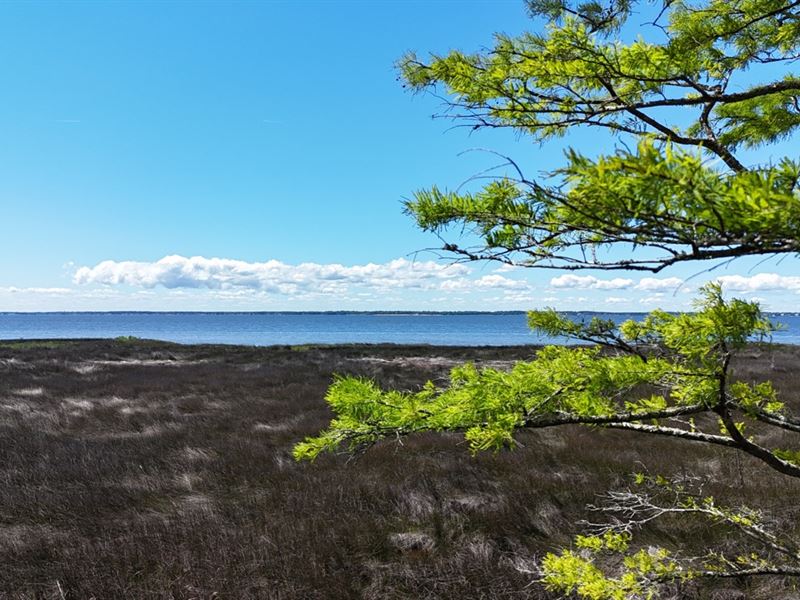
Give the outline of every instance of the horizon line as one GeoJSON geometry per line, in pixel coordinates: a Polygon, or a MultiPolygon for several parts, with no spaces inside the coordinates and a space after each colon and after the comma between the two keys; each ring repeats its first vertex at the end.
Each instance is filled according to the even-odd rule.
{"type": "MultiPolygon", "coordinates": [[[[235,314],[247,315],[268,314],[283,314],[308,315],[312,314],[347,315],[463,315],[502,315],[525,314],[538,309],[522,310],[502,310],[492,311],[470,310],[457,311],[417,310],[292,310],[251,311],[241,310],[128,310],[80,310],[6,311],[0,310],[0,315],[15,315],[98,314],[235,314]]],[[[651,312],[646,310],[627,311],[575,310],[555,310],[560,313],[639,315],[645,315],[651,312]]],[[[800,315],[800,311],[763,311],[764,314],[793,315],[800,315]]],[[[683,312],[693,312],[695,311],[664,311],[677,314],[683,312]]],[[[545,310],[553,307],[546,307],[545,310]]]]}

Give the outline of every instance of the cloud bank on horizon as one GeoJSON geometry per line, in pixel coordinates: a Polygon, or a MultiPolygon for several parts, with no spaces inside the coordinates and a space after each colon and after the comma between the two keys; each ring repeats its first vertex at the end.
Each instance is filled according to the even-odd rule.
{"type": "MultiPolygon", "coordinates": [[[[570,273],[550,276],[539,270],[400,258],[381,263],[352,264],[306,262],[292,264],[273,259],[259,262],[216,257],[169,255],[154,261],[104,260],[92,266],[73,266],[69,268],[70,287],[0,287],[0,310],[392,310],[524,310],[554,305],[557,309],[637,312],[660,308],[668,310],[689,310],[697,288],[704,282],[673,277],[604,277],[570,273]]],[[[764,308],[768,310],[793,311],[800,291],[800,277],[766,273],[726,275],[715,277],[729,294],[763,301],[756,293],[769,291],[764,308]]]]}
{"type": "MultiPolygon", "coordinates": [[[[349,266],[338,264],[302,263],[294,266],[277,260],[253,262],[222,258],[190,257],[171,255],[154,262],[122,261],[104,261],[93,267],[80,267],[72,278],[76,284],[128,285],[133,287],[150,288],[161,286],[168,289],[183,288],[229,289],[242,288],[291,295],[304,291],[338,293],[350,286],[361,286],[384,289],[397,288],[438,289],[446,282],[453,282],[469,274],[469,268],[459,264],[442,264],[431,261],[411,261],[401,258],[381,264],[371,263],[349,266]]],[[[501,276],[493,276],[492,283],[502,286],[513,281],[501,276]]]]}
{"type": "MultiPolygon", "coordinates": [[[[183,310],[232,309],[238,308],[263,309],[266,300],[270,309],[326,310],[391,309],[434,310],[523,310],[547,305],[568,310],[585,309],[587,302],[592,310],[648,310],[655,307],[670,309],[687,309],[700,282],[691,286],[680,277],[601,277],[568,273],[544,278],[541,271],[498,267],[487,273],[485,268],[464,264],[399,258],[386,262],[349,265],[311,262],[292,264],[273,259],[259,262],[214,257],[169,255],[154,261],[102,261],[93,266],[80,266],[71,273],[73,288],[0,288],[0,295],[69,296],[91,299],[134,299],[136,306],[166,298],[183,310]]],[[[800,293],[800,278],[769,273],[752,275],[726,275],[715,278],[729,291],[744,295],[762,291],[782,291],[793,294],[800,293]]]]}
{"type": "Polygon", "coordinates": [[[350,265],[308,262],[293,265],[277,260],[256,262],[214,257],[170,255],[155,261],[123,261],[105,260],[93,266],[80,266],[71,276],[77,294],[104,294],[141,302],[143,297],[181,298],[183,310],[207,310],[209,301],[222,310],[242,308],[249,302],[248,309],[299,310],[379,310],[383,309],[438,310],[492,310],[531,305],[534,299],[529,293],[535,288],[529,281],[495,272],[483,274],[463,264],[399,258],[385,262],[350,265]],[[481,296],[475,304],[469,303],[476,295],[481,296]],[[488,308],[485,303],[488,299],[493,303],[488,308]]]}

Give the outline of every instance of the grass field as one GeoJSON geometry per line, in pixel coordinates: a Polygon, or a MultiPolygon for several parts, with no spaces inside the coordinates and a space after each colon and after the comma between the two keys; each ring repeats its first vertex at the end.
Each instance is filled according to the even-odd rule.
{"type": "MultiPolygon", "coordinates": [[[[280,347],[190,346],[128,339],[0,343],[0,598],[108,599],[119,598],[552,598],[521,571],[548,550],[568,544],[595,493],[623,485],[633,469],[666,475],[692,472],[707,478],[706,489],[725,501],[762,506],[794,528],[800,483],[770,472],[730,450],[642,436],[638,433],[570,427],[519,434],[520,449],[472,458],[458,435],[426,435],[380,444],[356,460],[331,455],[311,464],[295,464],[290,455],[292,444],[324,427],[331,416],[322,398],[334,372],[360,374],[395,388],[414,389],[429,379],[441,382],[451,366],[465,360],[501,367],[533,355],[532,347],[474,348],[390,346],[280,347]]],[[[799,386],[800,347],[753,348],[738,360],[737,373],[748,379],[771,378],[796,411],[800,404],[790,396],[799,386]]],[[[757,581],[726,581],[707,589],[688,584],[675,591],[675,598],[758,599],[800,598],[793,581],[771,578],[757,581]]],[[[688,522],[642,532],[642,540],[697,549],[708,543],[731,543],[722,529],[688,522]]]]}

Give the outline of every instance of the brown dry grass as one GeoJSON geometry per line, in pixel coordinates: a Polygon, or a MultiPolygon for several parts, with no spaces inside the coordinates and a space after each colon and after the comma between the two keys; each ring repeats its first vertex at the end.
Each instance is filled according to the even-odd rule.
{"type": "MultiPolygon", "coordinates": [[[[522,434],[518,451],[470,457],[458,435],[426,435],[378,446],[354,462],[327,456],[312,464],[296,464],[289,455],[293,443],[325,426],[331,416],[322,399],[333,372],[372,376],[387,386],[410,389],[445,376],[449,365],[467,359],[498,364],[532,356],[532,348],[452,348],[384,346],[286,347],[179,346],[153,341],[97,341],[0,344],[0,598],[549,598],[516,568],[569,541],[595,493],[620,485],[629,471],[643,468],[665,475],[691,471],[707,476],[712,494],[791,515],[800,486],[730,451],[621,432],[597,431],[573,427],[522,434]]],[[[750,350],[737,367],[745,377],[770,378],[787,394],[798,388],[798,347],[750,350]]],[[[767,580],[756,582],[727,582],[712,593],[688,586],[678,592],[681,598],[798,598],[791,581],[767,580]]],[[[689,524],[680,529],[645,531],[644,540],[700,546],[724,538],[724,532],[689,524]]]]}

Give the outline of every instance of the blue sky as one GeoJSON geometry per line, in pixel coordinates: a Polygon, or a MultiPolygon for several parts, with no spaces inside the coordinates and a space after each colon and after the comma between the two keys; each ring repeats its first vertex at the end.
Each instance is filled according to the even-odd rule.
{"type": "Polygon", "coordinates": [[[800,281],[796,260],[739,262],[710,274],[700,274],[677,292],[677,283],[710,265],[679,267],[652,277],[624,273],[602,274],[499,269],[491,265],[451,265],[419,250],[438,245],[438,239],[416,230],[400,205],[414,190],[434,184],[453,187],[496,161],[484,152],[463,152],[480,146],[507,153],[533,172],[557,167],[563,147],[570,144],[592,153],[612,150],[611,141],[583,134],[540,148],[505,132],[472,134],[429,117],[441,107],[434,97],[404,93],[392,65],[407,50],[444,52],[452,48],[473,50],[490,45],[493,31],[515,34],[536,25],[527,19],[522,1],[494,2],[170,2],[0,3],[0,78],[4,92],[0,101],[0,256],[0,310],[476,310],[525,309],[548,305],[564,309],[639,310],[686,307],[697,284],[721,274],[738,293],[762,297],[772,310],[795,310],[800,281]]]}

